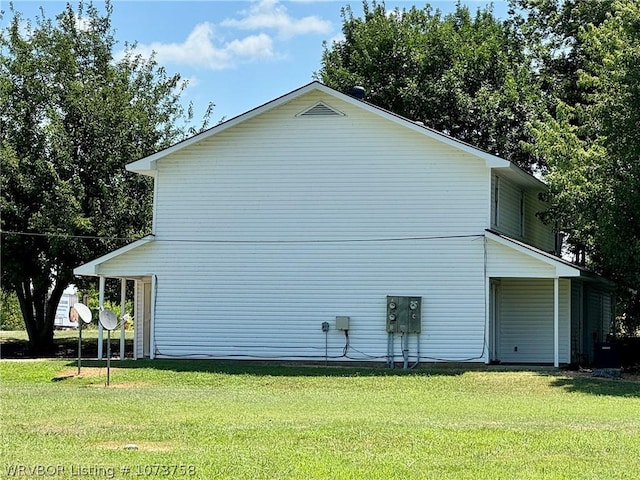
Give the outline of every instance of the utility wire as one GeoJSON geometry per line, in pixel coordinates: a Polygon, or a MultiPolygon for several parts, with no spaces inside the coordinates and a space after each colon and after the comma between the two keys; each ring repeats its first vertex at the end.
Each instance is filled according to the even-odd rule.
{"type": "MultiPolygon", "coordinates": [[[[334,243],[363,243],[386,242],[417,241],[448,239],[477,238],[482,238],[484,234],[468,234],[466,235],[419,236],[368,238],[325,239],[291,240],[293,239],[256,240],[227,240],[205,239],[181,239],[177,238],[161,239],[154,239],[155,242],[172,243],[213,244],[311,244],[334,243]]],[[[10,235],[55,238],[74,239],[133,241],[139,240],[145,237],[111,237],[84,235],[74,235],[51,233],[21,232],[11,231],[0,231],[4,235],[10,235]]]]}
{"type": "Polygon", "coordinates": [[[2,230],[0,233],[4,235],[27,236],[32,237],[61,238],[66,239],[78,239],[101,240],[108,240],[131,241],[139,240],[141,238],[121,237],[108,237],[104,236],[82,235],[74,235],[58,233],[46,233],[28,232],[6,231],[2,230]]]}

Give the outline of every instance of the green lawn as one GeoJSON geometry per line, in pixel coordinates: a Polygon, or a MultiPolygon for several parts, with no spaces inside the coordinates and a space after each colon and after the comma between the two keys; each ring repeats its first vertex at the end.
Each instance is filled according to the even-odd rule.
{"type": "Polygon", "coordinates": [[[170,361],[136,361],[112,362],[111,387],[105,387],[106,371],[104,363],[88,362],[78,378],[73,361],[0,361],[2,412],[1,478],[83,478],[394,479],[450,478],[461,479],[636,479],[640,474],[640,383],[564,375],[550,370],[518,372],[493,370],[424,370],[407,373],[372,369],[271,366],[255,366],[233,363],[170,361]],[[124,449],[125,444],[137,444],[138,450],[124,449]]]}

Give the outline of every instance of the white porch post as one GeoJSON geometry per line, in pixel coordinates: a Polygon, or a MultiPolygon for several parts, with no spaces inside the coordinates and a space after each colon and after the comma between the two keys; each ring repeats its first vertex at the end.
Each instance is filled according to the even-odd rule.
{"type": "Polygon", "coordinates": [[[154,359],[156,346],[155,345],[155,307],[156,301],[157,279],[156,275],[152,275],[151,278],[151,309],[150,307],[151,316],[149,324],[150,326],[150,359],[154,359]]]}
{"type": "MultiPolygon", "coordinates": [[[[99,312],[103,311],[104,305],[105,277],[100,275],[99,280],[99,312]]],[[[99,361],[103,358],[103,327],[100,321],[98,321],[98,352],[97,357],[99,361]]]]}
{"type": "Polygon", "coordinates": [[[486,365],[490,364],[493,354],[491,346],[493,341],[491,328],[492,324],[491,313],[492,315],[491,302],[491,280],[489,277],[485,277],[485,329],[484,336],[485,340],[484,351],[484,361],[486,365]]]}
{"type": "Polygon", "coordinates": [[[121,316],[120,320],[121,324],[120,333],[120,360],[124,360],[125,354],[125,322],[124,320],[125,316],[126,294],[126,278],[121,278],[121,316]]]}
{"type": "Polygon", "coordinates": [[[553,308],[554,308],[553,312],[554,344],[554,367],[557,368],[559,367],[559,277],[555,276],[554,278],[553,303],[554,301],[553,308]]]}

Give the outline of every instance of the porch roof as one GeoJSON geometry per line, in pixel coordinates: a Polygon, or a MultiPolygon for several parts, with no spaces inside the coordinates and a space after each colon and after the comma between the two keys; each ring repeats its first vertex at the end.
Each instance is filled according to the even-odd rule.
{"type": "Polygon", "coordinates": [[[498,232],[486,229],[485,233],[486,237],[500,244],[541,262],[555,269],[555,273],[557,277],[578,277],[587,281],[598,283],[607,288],[611,289],[615,288],[615,282],[605,278],[590,271],[583,267],[579,266],[545,251],[523,242],[498,232]]]}
{"type": "Polygon", "coordinates": [[[75,275],[86,276],[100,276],[99,268],[102,264],[112,259],[146,244],[154,240],[154,235],[149,235],[111,252],[75,268],[74,273],[75,275]]]}

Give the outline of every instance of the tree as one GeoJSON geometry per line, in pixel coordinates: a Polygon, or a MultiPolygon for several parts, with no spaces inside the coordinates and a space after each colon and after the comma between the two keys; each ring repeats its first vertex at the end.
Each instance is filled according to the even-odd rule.
{"type": "Polygon", "coordinates": [[[553,113],[558,99],[569,105],[585,104],[587,92],[584,86],[579,85],[578,74],[590,61],[580,31],[586,24],[599,25],[605,20],[607,13],[611,11],[612,0],[510,0],[511,5],[509,22],[524,42],[536,72],[537,80],[547,102],[545,108],[553,113]]]}
{"type": "Polygon", "coordinates": [[[349,6],[342,10],[344,40],[325,45],[321,70],[315,75],[325,84],[346,92],[356,85],[365,86],[367,101],[445,133],[492,153],[511,160],[528,170],[535,168],[535,158],[521,144],[532,139],[525,126],[536,114],[541,97],[520,36],[512,23],[497,20],[490,9],[479,9],[473,18],[467,8],[458,4],[455,12],[444,16],[430,7],[387,11],[384,4],[364,2],[364,18],[355,17],[349,6]]]}
{"type": "Polygon", "coordinates": [[[112,6],[107,2],[105,15],[92,4],[80,3],[76,12],[69,3],[54,21],[45,18],[43,10],[33,25],[12,9],[13,18],[0,35],[0,164],[2,171],[0,204],[2,216],[2,287],[17,294],[33,354],[46,352],[53,347],[53,325],[57,305],[64,290],[72,280],[74,267],[140,236],[149,231],[152,188],[148,178],[126,172],[123,165],[175,142],[183,134],[176,121],[185,118],[179,99],[184,84],[178,75],[170,76],[153,60],[131,55],[129,48],[121,60],[114,59],[115,42],[110,20],[112,6]]]}
{"type": "Polygon", "coordinates": [[[583,251],[585,260],[591,268],[618,283],[621,309],[622,331],[629,334],[637,332],[640,325],[640,138],[638,131],[640,118],[640,4],[628,0],[610,3],[604,16],[598,8],[592,22],[585,22],[575,33],[575,41],[570,43],[580,47],[581,68],[574,72],[576,79],[574,95],[564,94],[555,99],[557,108],[541,122],[536,123],[533,131],[536,139],[535,149],[549,161],[549,172],[546,177],[552,191],[550,216],[559,221],[562,229],[567,232],[574,250],[583,251]]]}
{"type": "Polygon", "coordinates": [[[0,330],[24,330],[24,323],[21,316],[20,307],[15,293],[6,291],[4,289],[0,289],[0,330]]]}

